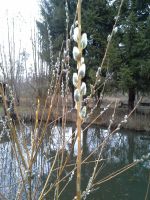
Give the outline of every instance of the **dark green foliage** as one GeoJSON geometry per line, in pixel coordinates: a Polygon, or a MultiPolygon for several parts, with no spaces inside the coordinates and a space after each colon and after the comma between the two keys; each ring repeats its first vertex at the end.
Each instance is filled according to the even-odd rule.
{"type": "MultiPolygon", "coordinates": [[[[149,88],[147,87],[150,81],[150,21],[148,4],[149,0],[129,0],[124,2],[118,24],[118,30],[113,39],[109,55],[105,64],[109,63],[110,69],[113,73],[116,87],[117,87],[126,91],[138,91],[147,92],[149,88]]],[[[109,6],[108,1],[104,0],[87,0],[82,2],[82,31],[87,33],[88,37],[88,45],[84,52],[85,60],[87,68],[87,72],[85,78],[89,89],[89,84],[94,82],[95,78],[95,72],[100,64],[104,55],[107,43],[107,36],[111,32],[114,21],[114,17],[120,4],[120,0],[116,0],[112,6],[109,6]]],[[[42,47],[43,51],[41,55],[46,62],[50,63],[50,49],[49,34],[51,34],[54,54],[54,62],[61,48],[63,40],[65,41],[66,33],[65,0],[43,0],[41,6],[41,13],[43,18],[43,22],[37,22],[38,27],[41,35],[42,47]]],[[[75,18],[76,0],[68,1],[69,13],[69,26],[70,28],[75,18]]],[[[72,71],[76,71],[75,63],[71,58],[71,63],[70,63],[72,71]]],[[[70,49],[74,46],[74,42],[72,42],[70,49]]],[[[105,77],[106,68],[103,74],[105,77]]],[[[72,52],[70,52],[70,56],[72,57],[72,52]]]]}
{"type": "Polygon", "coordinates": [[[148,15],[148,4],[144,1],[138,1],[131,0],[133,1],[126,1],[122,11],[118,26],[118,31],[114,37],[112,45],[109,56],[110,62],[110,68],[114,73],[114,77],[118,84],[118,87],[122,89],[127,91],[131,90],[135,92],[135,91],[148,92],[150,83],[150,33],[149,35],[150,27],[150,19],[148,15]]]}
{"type": "Polygon", "coordinates": [[[64,0],[61,1],[57,0],[43,0],[41,3],[41,14],[43,18],[42,22],[37,22],[37,25],[40,32],[41,37],[42,51],[42,56],[45,61],[49,64],[51,62],[50,59],[50,50],[51,46],[53,44],[53,50],[55,53],[55,60],[58,55],[59,50],[60,52],[61,47],[65,34],[65,13],[64,0]],[[50,34],[52,38],[51,39],[54,42],[51,44],[50,42],[50,34]]]}
{"type": "MultiPolygon", "coordinates": [[[[66,22],[65,3],[67,1],[63,0],[42,0],[41,3],[41,12],[42,20],[40,23],[38,20],[37,25],[40,32],[41,38],[41,39],[43,46],[43,48],[45,54],[49,47],[50,48],[49,44],[50,45],[49,41],[48,36],[51,35],[52,39],[53,50],[55,55],[55,59],[57,57],[62,45],[63,41],[65,41],[66,37],[66,22]]],[[[74,0],[68,0],[69,14],[70,21],[69,24],[70,26],[73,21],[75,9],[75,5],[76,5],[74,0]]]]}
{"type": "Polygon", "coordinates": [[[82,27],[83,31],[86,31],[89,40],[89,44],[87,47],[86,52],[87,74],[87,83],[94,83],[95,79],[95,73],[98,68],[100,65],[105,52],[106,47],[107,43],[107,39],[108,33],[109,35],[112,30],[112,29],[114,22],[114,14],[112,9],[108,4],[106,0],[94,0],[96,1],[90,0],[86,0],[88,1],[83,1],[82,10],[82,27]]]}
{"type": "MultiPolygon", "coordinates": [[[[82,31],[87,33],[88,37],[88,45],[84,52],[85,60],[87,67],[87,71],[86,82],[90,83],[94,82],[95,78],[95,73],[97,69],[100,64],[104,54],[107,42],[107,35],[111,32],[113,23],[114,23],[113,16],[112,8],[108,5],[106,0],[87,0],[82,2],[82,31]]],[[[41,14],[43,18],[43,22],[37,22],[37,23],[41,36],[43,52],[42,55],[43,59],[50,63],[49,56],[50,52],[49,51],[49,44],[48,33],[49,35],[48,29],[52,37],[53,47],[55,58],[58,56],[58,52],[60,51],[63,40],[65,40],[66,30],[66,25],[65,4],[65,0],[59,1],[61,0],[43,0],[41,4],[41,14]]],[[[75,13],[76,5],[77,1],[75,0],[68,1],[69,13],[70,22],[69,23],[69,28],[73,24],[75,13]]],[[[71,65],[72,71],[76,71],[75,62],[71,60],[71,65]]],[[[75,42],[72,42],[70,48],[71,50],[75,42]]],[[[70,53],[72,59],[72,50],[70,53]]]]}

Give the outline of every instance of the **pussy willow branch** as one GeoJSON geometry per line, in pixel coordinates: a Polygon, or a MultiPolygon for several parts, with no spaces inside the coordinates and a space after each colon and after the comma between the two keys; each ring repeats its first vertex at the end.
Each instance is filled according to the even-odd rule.
{"type": "Polygon", "coordinates": [[[53,162],[52,166],[47,178],[44,186],[38,200],[42,200],[43,198],[44,193],[48,183],[51,176],[52,171],[54,167],[57,160],[58,153],[58,149],[57,152],[55,156],[55,158],[53,162]]]}
{"type": "MultiPolygon", "coordinates": [[[[77,103],[77,139],[78,145],[77,162],[77,182],[76,180],[77,188],[77,200],[80,200],[81,198],[81,124],[82,124],[80,115],[81,107],[81,96],[79,100],[77,103]]],[[[77,61],[77,69],[79,69],[81,65],[81,58],[82,54],[81,43],[81,0],[78,0],[77,11],[78,26],[79,30],[78,37],[78,47],[80,55],[80,57],[77,61]]],[[[77,86],[78,91],[80,91],[81,85],[81,79],[82,78],[78,77],[78,81],[77,86]]]]}
{"type": "Polygon", "coordinates": [[[5,95],[4,94],[4,90],[3,86],[0,86],[0,90],[2,91],[0,91],[2,95],[3,103],[5,105],[3,105],[6,111],[6,112],[8,119],[8,126],[10,130],[11,135],[10,136],[11,140],[15,143],[13,144],[16,144],[18,152],[21,158],[23,165],[26,171],[27,167],[27,164],[25,159],[23,155],[22,149],[21,149],[19,141],[17,136],[16,129],[15,125],[13,124],[12,119],[9,112],[8,113],[8,108],[5,95]]]}
{"type": "Polygon", "coordinates": [[[27,159],[29,160],[30,159],[29,150],[28,149],[26,140],[24,131],[22,127],[21,121],[18,113],[17,107],[15,101],[14,102],[14,111],[16,115],[17,121],[19,125],[20,130],[21,130],[23,142],[23,146],[25,150],[27,155],[27,159]]]}
{"type": "Polygon", "coordinates": [[[21,176],[23,184],[23,185],[22,189],[23,187],[25,191],[25,194],[27,194],[25,186],[25,180],[24,180],[22,168],[19,160],[18,155],[21,157],[21,161],[24,167],[24,170],[27,170],[27,164],[25,158],[24,158],[22,150],[20,146],[20,141],[19,143],[18,137],[16,132],[16,128],[12,121],[12,119],[9,112],[8,113],[8,108],[5,95],[4,93],[4,89],[2,84],[0,87],[0,92],[2,95],[4,110],[5,108],[8,119],[8,126],[10,130],[10,138],[13,151],[17,160],[21,176]]]}
{"type": "MultiPolygon", "coordinates": [[[[119,19],[119,18],[121,11],[124,1],[125,0],[121,0],[121,1],[118,11],[115,21],[115,23],[114,23],[112,31],[110,35],[109,41],[108,41],[104,56],[100,65],[101,69],[103,68],[107,55],[111,44],[112,38],[114,34],[114,29],[116,26],[119,19]]],[[[97,77],[95,82],[94,87],[95,88],[98,82],[98,77],[97,77]]]]}

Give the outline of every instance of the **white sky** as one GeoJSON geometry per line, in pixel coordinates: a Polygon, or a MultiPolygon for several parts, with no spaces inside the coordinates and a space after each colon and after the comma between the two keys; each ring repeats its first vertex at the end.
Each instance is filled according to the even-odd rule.
{"type": "Polygon", "coordinates": [[[0,0],[0,5],[1,3],[0,9],[1,7],[1,12],[5,12],[5,10],[7,10],[11,13],[15,15],[18,13],[16,12],[21,12],[22,14],[22,15],[26,16],[35,15],[37,12],[37,1],[35,0],[0,0]]]}
{"type": "Polygon", "coordinates": [[[8,51],[8,37],[8,33],[7,18],[9,22],[10,36],[12,40],[13,27],[12,29],[12,23],[14,19],[14,31],[15,29],[14,36],[15,40],[16,52],[17,52],[19,46],[20,40],[22,45],[22,49],[26,49],[28,51],[26,52],[31,52],[31,39],[30,41],[31,35],[31,30],[35,24],[35,19],[38,19],[40,14],[39,8],[39,4],[40,0],[0,0],[0,45],[5,47],[6,51],[8,51]]]}

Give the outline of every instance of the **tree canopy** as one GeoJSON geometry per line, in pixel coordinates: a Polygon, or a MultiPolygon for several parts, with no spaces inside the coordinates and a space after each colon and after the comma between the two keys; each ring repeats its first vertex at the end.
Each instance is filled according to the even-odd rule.
{"type": "Polygon", "coordinates": [[[116,82],[117,87],[129,92],[129,98],[128,102],[129,104],[129,108],[133,109],[136,92],[140,91],[143,92],[147,92],[148,90],[147,88],[150,83],[150,37],[149,33],[150,27],[149,7],[147,1],[137,1],[131,0],[133,1],[126,1],[123,8],[119,22],[117,26],[117,32],[113,40],[111,49],[109,54],[110,68],[114,73],[114,78],[116,82]]]}
{"type": "MultiPolygon", "coordinates": [[[[92,1],[93,0],[82,1],[82,30],[87,32],[88,38],[88,45],[84,52],[86,57],[87,69],[87,82],[94,82],[95,72],[99,65],[103,57],[105,50],[107,42],[107,35],[111,32],[114,21],[112,8],[109,5],[106,0],[100,1],[102,0],[98,0],[92,1]]],[[[36,22],[40,32],[42,44],[42,56],[46,62],[50,63],[50,47],[49,34],[51,35],[54,55],[57,56],[59,51],[60,51],[63,40],[65,40],[66,28],[65,2],[65,0],[61,1],[57,0],[56,1],[52,0],[43,0],[41,4],[41,13],[43,20],[40,22],[36,22]]],[[[70,0],[72,1],[67,1],[69,9],[69,28],[73,24],[75,16],[76,2],[75,0],[70,0]]],[[[74,66],[74,62],[70,64],[72,69],[74,66]]],[[[72,51],[70,55],[72,57],[72,51]]]]}
{"type": "MultiPolygon", "coordinates": [[[[116,83],[116,88],[129,92],[129,107],[133,109],[135,96],[137,91],[147,92],[147,87],[150,82],[150,34],[149,36],[150,28],[150,8],[148,0],[129,0],[124,2],[117,26],[117,31],[113,38],[107,59],[109,64],[109,70],[113,73],[113,77],[116,83]]],[[[113,4],[109,5],[110,1],[104,0],[87,0],[82,2],[82,30],[86,32],[88,36],[88,45],[84,52],[86,59],[87,71],[86,80],[87,84],[94,82],[95,73],[103,58],[107,43],[107,38],[111,31],[113,26],[116,13],[120,4],[120,0],[116,0],[113,4]]],[[[53,48],[54,59],[58,56],[63,40],[65,41],[66,27],[65,0],[43,0],[41,3],[41,13],[43,20],[37,23],[41,37],[42,49],[42,58],[50,65],[51,61],[50,52],[53,48]]],[[[69,28],[72,25],[75,17],[76,4],[75,0],[67,1],[69,9],[69,28]]],[[[75,63],[71,60],[71,69],[73,70],[75,63]]],[[[69,56],[73,56],[71,52],[69,56]]]]}

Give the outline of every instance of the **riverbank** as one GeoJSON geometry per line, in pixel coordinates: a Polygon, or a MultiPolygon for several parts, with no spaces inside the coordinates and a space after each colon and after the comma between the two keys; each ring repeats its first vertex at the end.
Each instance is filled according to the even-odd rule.
{"type": "MultiPolygon", "coordinates": [[[[114,112],[115,102],[113,98],[108,98],[108,97],[103,100],[103,101],[101,105],[97,106],[97,107],[92,114],[87,120],[86,123],[96,125],[102,126],[107,128],[109,126],[110,120],[111,119],[114,112]],[[108,104],[112,104],[111,105],[108,110],[106,110],[100,117],[100,113],[108,104]]],[[[126,130],[143,131],[150,132],[150,107],[143,107],[139,106],[133,114],[131,115],[126,124],[122,124],[121,128],[126,130]]],[[[19,115],[21,119],[23,119],[28,122],[30,121],[34,121],[36,116],[35,113],[37,108],[35,105],[28,101],[28,103],[22,102],[20,106],[17,106],[17,110],[19,115]]],[[[123,120],[125,115],[127,115],[128,111],[128,109],[125,103],[119,99],[116,101],[118,102],[115,110],[114,121],[111,127],[113,129],[115,129],[119,123],[123,120]],[[120,107],[120,102],[123,102],[123,106],[121,105],[120,107]]],[[[50,119],[51,123],[53,121],[57,121],[57,119],[62,120],[63,110],[63,102],[61,98],[59,98],[53,106],[52,113],[50,119]]],[[[71,107],[72,103],[70,98],[68,101],[66,111],[65,120],[68,122],[75,122],[76,120],[76,110],[71,107]]],[[[47,105],[45,110],[43,110],[44,106],[42,105],[41,104],[38,115],[39,122],[43,117],[43,121],[46,121],[48,113],[48,105],[47,105]]],[[[90,101],[88,108],[88,113],[93,108],[95,104],[93,100],[91,103],[90,101]]]]}

